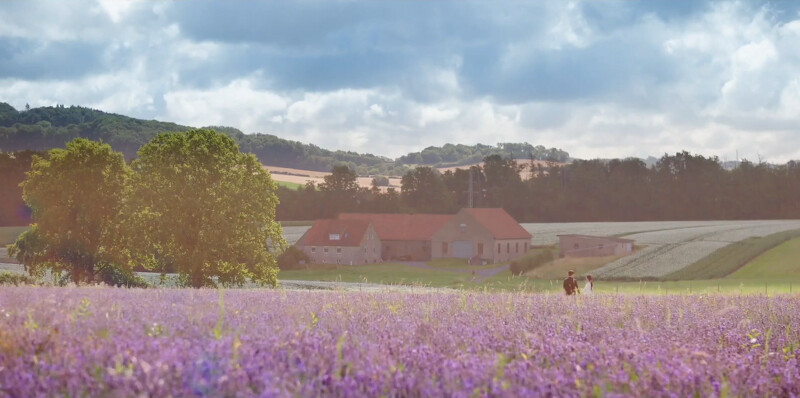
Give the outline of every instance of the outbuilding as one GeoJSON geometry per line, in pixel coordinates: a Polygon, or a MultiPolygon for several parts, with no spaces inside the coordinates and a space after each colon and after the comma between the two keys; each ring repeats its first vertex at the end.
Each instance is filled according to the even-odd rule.
{"type": "Polygon", "coordinates": [[[453,215],[431,214],[381,214],[359,213],[342,213],[337,217],[341,220],[358,220],[371,222],[381,241],[381,257],[386,261],[428,261],[432,259],[431,238],[446,222],[453,218],[453,215]]]}
{"type": "Polygon", "coordinates": [[[532,235],[528,232],[502,208],[465,208],[460,211],[432,236],[431,241],[433,258],[464,258],[479,262],[493,263],[509,261],[519,258],[529,251],[532,235]]]}
{"type": "Polygon", "coordinates": [[[307,255],[312,263],[320,263],[350,265],[377,263],[381,261],[381,241],[372,224],[367,221],[359,220],[317,219],[312,226],[298,241],[295,245],[307,255]]]}
{"type": "Polygon", "coordinates": [[[634,240],[613,237],[572,234],[565,234],[563,235],[558,235],[559,241],[559,253],[560,257],[592,257],[615,256],[621,256],[633,252],[634,240]]]}

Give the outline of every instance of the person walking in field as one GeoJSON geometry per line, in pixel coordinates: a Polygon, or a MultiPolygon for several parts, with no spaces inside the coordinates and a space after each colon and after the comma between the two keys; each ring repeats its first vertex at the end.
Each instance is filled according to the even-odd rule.
{"type": "Polygon", "coordinates": [[[582,293],[585,294],[589,295],[593,294],[593,278],[591,274],[586,276],[587,281],[584,288],[583,287],[582,293]]]}
{"type": "Polygon", "coordinates": [[[574,295],[580,293],[580,291],[576,280],[575,279],[573,270],[568,270],[568,277],[564,279],[563,283],[563,287],[567,296],[574,295]]]}

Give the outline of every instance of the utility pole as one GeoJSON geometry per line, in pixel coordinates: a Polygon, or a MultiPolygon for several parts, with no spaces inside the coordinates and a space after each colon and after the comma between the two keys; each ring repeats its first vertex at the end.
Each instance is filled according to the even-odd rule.
{"type": "Polygon", "coordinates": [[[473,170],[470,166],[469,173],[469,183],[468,196],[469,194],[468,201],[468,208],[473,208],[473,170]]]}

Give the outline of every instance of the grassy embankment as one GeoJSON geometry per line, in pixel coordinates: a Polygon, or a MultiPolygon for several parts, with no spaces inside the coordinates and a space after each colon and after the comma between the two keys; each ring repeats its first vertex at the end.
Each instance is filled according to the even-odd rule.
{"type": "MultiPolygon", "coordinates": [[[[793,239],[800,237],[800,230],[792,230],[761,237],[754,237],[738,242],[730,244],[714,252],[688,267],[668,275],[663,279],[670,280],[702,280],[724,278],[735,273],[741,268],[768,252],[793,239]]],[[[777,262],[796,262],[796,260],[789,257],[773,256],[773,264],[780,266],[777,262]]],[[[765,279],[756,273],[750,273],[758,279],[765,279]]]]}

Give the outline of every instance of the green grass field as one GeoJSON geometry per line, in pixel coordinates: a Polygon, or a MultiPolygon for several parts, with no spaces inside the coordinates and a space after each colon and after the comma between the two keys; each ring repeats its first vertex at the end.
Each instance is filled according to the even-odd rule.
{"type": "Polygon", "coordinates": [[[17,237],[29,228],[26,226],[21,227],[0,227],[0,247],[4,247],[7,245],[15,242],[17,237]]]}
{"type": "MultiPolygon", "coordinates": [[[[471,274],[443,269],[432,270],[412,267],[401,264],[388,263],[375,265],[353,266],[316,266],[312,269],[304,270],[280,271],[279,280],[335,281],[435,287],[483,291],[519,291],[558,294],[562,292],[561,279],[538,279],[521,276],[516,277],[505,271],[487,279],[475,281],[471,274]]],[[[760,280],[717,279],[713,280],[687,281],[612,281],[596,280],[595,285],[595,292],[599,294],[777,294],[797,293],[800,289],[800,280],[792,281],[782,279],[760,280]]],[[[586,282],[579,277],[579,286],[583,287],[586,282]]]]}
{"type": "Polygon", "coordinates": [[[382,264],[352,266],[319,265],[307,270],[289,270],[280,272],[279,279],[292,280],[325,281],[332,281],[408,285],[421,285],[433,287],[459,287],[468,282],[472,277],[469,273],[457,272],[445,270],[436,270],[417,268],[401,264],[386,263],[382,264]]]}
{"type": "Polygon", "coordinates": [[[275,181],[277,185],[291,189],[297,189],[304,185],[303,184],[285,181],[275,181]]]}
{"type": "Polygon", "coordinates": [[[751,238],[743,241],[730,244],[714,252],[697,262],[687,267],[668,275],[663,279],[672,280],[697,280],[723,278],[735,272],[763,254],[787,241],[800,237],[800,230],[792,230],[761,237],[751,238]]]}
{"type": "Polygon", "coordinates": [[[800,281],[800,238],[794,238],[783,243],[759,256],[726,278],[737,280],[773,280],[800,281]]]}

